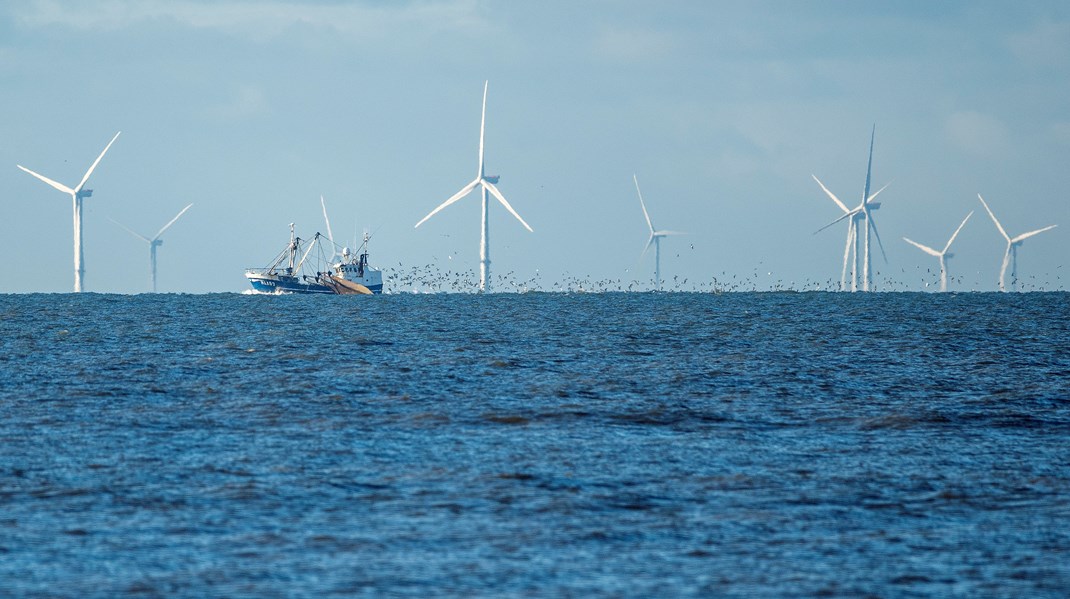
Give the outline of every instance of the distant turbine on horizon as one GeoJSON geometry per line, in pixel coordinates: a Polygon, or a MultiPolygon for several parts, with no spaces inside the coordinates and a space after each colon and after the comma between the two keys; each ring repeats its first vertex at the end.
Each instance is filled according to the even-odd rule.
{"type": "Polygon", "coordinates": [[[653,243],[655,250],[655,289],[660,291],[660,240],[664,237],[674,235],[686,235],[686,233],[666,230],[657,231],[653,226],[641,194],[637,180],[637,176],[633,173],[633,178],[641,204],[644,216],[648,225],[650,233],[646,246],[640,256],[641,259],[653,243]]]}
{"type": "Polygon", "coordinates": [[[159,230],[151,239],[136,232],[113,219],[108,219],[136,237],[143,240],[149,244],[150,248],[150,265],[152,292],[157,293],[157,248],[164,242],[160,238],[164,232],[176,222],[193,204],[191,203],[184,208],[172,219],[159,230]]]}
{"type": "Polygon", "coordinates": [[[477,177],[459,191],[437,207],[415,225],[415,229],[434,215],[446,207],[465,197],[479,186],[482,192],[481,240],[480,245],[480,275],[479,288],[481,292],[489,291],[490,268],[489,245],[489,223],[488,218],[489,200],[488,193],[492,195],[530,232],[534,231],[511,206],[495,185],[498,181],[498,176],[486,176],[484,165],[484,140],[487,90],[490,82],[486,80],[484,90],[480,132],[479,155],[477,177]]]}
{"type": "Polygon", "coordinates": [[[1012,287],[1017,290],[1017,254],[1018,248],[1028,238],[1049,230],[1054,228],[1058,225],[1052,225],[1036,230],[1021,234],[1016,237],[1012,238],[1008,235],[987,204],[979,193],[978,197],[993,221],[1001,234],[1007,242],[1007,246],[1005,252],[1000,272],[999,285],[1000,291],[1006,291],[1005,284],[1005,274],[1009,263],[1013,263],[1011,272],[1012,282],[1012,287]]]}
{"type": "Polygon", "coordinates": [[[872,161],[875,134],[875,124],[871,136],[871,142],[864,190],[860,204],[855,209],[849,209],[815,175],[811,175],[821,188],[837,205],[845,214],[814,232],[815,234],[845,219],[849,219],[841,277],[841,291],[846,288],[846,274],[849,255],[853,252],[851,291],[857,291],[859,252],[858,225],[865,220],[865,231],[862,252],[862,291],[869,291],[871,282],[870,230],[872,230],[886,262],[887,258],[881,240],[871,213],[880,208],[880,203],[872,201],[889,185],[886,185],[870,196],[872,161]]]}
{"type": "Polygon", "coordinates": [[[83,188],[87,181],[105,154],[121,133],[118,131],[86,172],[77,186],[73,189],[67,186],[52,180],[18,164],[18,168],[60,191],[68,194],[72,197],[73,209],[73,217],[74,271],[74,292],[83,292],[83,281],[85,273],[83,255],[82,230],[82,199],[92,196],[92,190],[83,188]]]}
{"type": "Polygon", "coordinates": [[[964,219],[947,242],[942,250],[938,251],[904,237],[905,241],[917,247],[928,254],[938,258],[940,266],[941,287],[939,291],[943,292],[947,291],[947,266],[946,262],[952,258],[954,254],[949,254],[948,251],[956,237],[973,213],[972,210],[964,219]]]}

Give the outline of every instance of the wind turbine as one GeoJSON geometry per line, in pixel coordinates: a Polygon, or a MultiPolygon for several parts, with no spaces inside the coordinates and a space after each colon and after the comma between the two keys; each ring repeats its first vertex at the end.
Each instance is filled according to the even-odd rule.
{"type": "Polygon", "coordinates": [[[160,238],[164,232],[176,222],[193,204],[191,203],[184,208],[170,221],[159,230],[155,236],[150,239],[132,230],[124,225],[113,219],[108,219],[136,237],[145,241],[150,245],[150,260],[152,291],[153,293],[157,293],[157,248],[164,242],[160,238]]]}
{"type": "Polygon", "coordinates": [[[478,187],[482,187],[482,209],[480,255],[480,291],[488,291],[490,276],[489,235],[489,225],[488,216],[489,200],[488,193],[495,197],[529,232],[534,232],[531,228],[510,205],[495,185],[499,180],[499,176],[486,176],[484,165],[484,148],[485,114],[487,91],[489,80],[484,87],[483,104],[480,132],[479,157],[477,177],[451,197],[433,210],[414,226],[418,227],[434,215],[446,207],[465,197],[478,187]]]}
{"type": "Polygon", "coordinates": [[[870,231],[872,230],[886,262],[886,255],[871,213],[880,208],[880,203],[872,201],[889,185],[886,185],[870,196],[872,161],[875,133],[875,124],[871,136],[871,142],[864,190],[860,204],[855,209],[849,209],[815,175],[811,175],[824,192],[834,201],[845,214],[816,231],[815,234],[845,219],[849,219],[843,266],[841,277],[841,291],[846,287],[845,282],[848,258],[853,248],[851,291],[857,290],[857,279],[859,256],[859,246],[858,226],[861,221],[865,221],[865,228],[862,245],[862,291],[869,291],[871,282],[870,231]]]}
{"type": "Polygon", "coordinates": [[[942,250],[938,251],[904,237],[903,239],[926,253],[939,259],[940,268],[941,286],[940,291],[943,292],[947,291],[947,266],[946,261],[953,257],[953,254],[947,253],[954,240],[973,213],[972,210],[964,219],[947,242],[942,250]]]}
{"type": "Polygon", "coordinates": [[[73,189],[19,165],[17,167],[60,191],[68,194],[72,197],[73,209],[74,267],[74,291],[80,293],[83,289],[83,281],[85,272],[83,260],[82,229],[81,213],[83,199],[92,196],[92,190],[83,188],[92,173],[121,132],[117,132],[87,171],[77,186],[73,189]]]}
{"type": "Polygon", "coordinates": [[[645,206],[637,180],[637,176],[633,173],[633,177],[646,221],[650,231],[650,235],[647,243],[640,257],[641,259],[653,243],[655,250],[655,289],[660,290],[660,240],[664,237],[674,235],[684,235],[687,233],[665,230],[655,230],[645,206]]]}
{"type": "Polygon", "coordinates": [[[1018,248],[1028,238],[1056,227],[1058,225],[1052,225],[1036,230],[1019,235],[1013,238],[1009,236],[996,218],[991,210],[979,193],[978,197],[998,229],[1001,234],[1007,242],[1007,246],[1005,252],[1000,272],[999,285],[1000,291],[1006,291],[1005,286],[1005,274],[1009,263],[1013,262],[1011,273],[1013,287],[1017,289],[1017,254],[1018,248]]]}

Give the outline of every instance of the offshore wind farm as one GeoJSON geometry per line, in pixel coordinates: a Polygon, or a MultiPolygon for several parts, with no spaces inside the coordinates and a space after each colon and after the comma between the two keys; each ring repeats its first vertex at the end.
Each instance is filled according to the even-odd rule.
{"type": "MultiPolygon", "coordinates": [[[[394,292],[535,291],[663,291],[661,271],[661,240],[666,237],[687,235],[683,232],[656,229],[648,211],[636,175],[632,177],[649,236],[639,258],[640,262],[652,246],[654,263],[652,284],[647,287],[641,278],[593,278],[589,276],[567,276],[545,283],[537,275],[529,279],[517,278],[513,269],[495,283],[491,277],[489,238],[489,200],[492,195],[528,232],[534,232],[496,187],[500,177],[486,174],[484,152],[486,121],[486,104],[489,81],[484,81],[476,178],[417,222],[416,229],[441,211],[478,189],[481,193],[481,216],[478,279],[473,287],[469,282],[469,274],[463,270],[442,269],[435,265],[407,268],[400,262],[397,269],[388,269],[386,289],[394,292]]],[[[864,188],[859,204],[851,209],[815,175],[810,176],[841,211],[842,215],[816,230],[815,235],[842,222],[847,222],[847,228],[838,291],[875,291],[871,246],[871,233],[886,266],[889,262],[872,214],[882,206],[876,199],[887,188],[887,184],[871,193],[876,125],[871,130],[864,188]]],[[[19,165],[20,169],[70,195],[74,203],[75,291],[81,292],[84,273],[81,233],[81,200],[93,193],[83,186],[117,137],[117,133],[87,171],[76,188],[70,188],[19,165]]],[[[690,281],[674,275],[670,291],[700,291],[721,292],[762,290],[761,277],[728,280],[726,272],[721,271],[722,279],[711,272],[690,281]]],[[[1019,290],[1017,252],[1024,240],[1057,227],[1052,225],[1010,238],[979,193],[979,199],[1007,243],[999,273],[999,291],[1007,291],[1006,270],[1011,269],[1011,290],[1019,290]]],[[[190,203],[150,239],[111,218],[115,224],[150,245],[150,282],[152,292],[157,292],[157,249],[162,243],[161,237],[190,207],[190,203]]],[[[939,259],[939,291],[948,291],[947,260],[952,256],[948,250],[972,213],[957,228],[940,252],[903,236],[904,241],[939,259]]],[[[785,283],[779,279],[765,290],[776,291],[824,291],[833,289],[831,282],[810,281],[785,283]]],[[[339,254],[322,194],[320,202],[330,248],[329,262],[339,254]]],[[[885,284],[885,290],[906,290],[885,284]]],[[[297,263],[297,270],[304,262],[304,256],[297,263]]]]}
{"type": "MultiPolygon", "coordinates": [[[[937,222],[954,223],[979,203],[974,197],[996,198],[1001,222],[1022,223],[1024,230],[1067,222],[1061,194],[1067,145],[1057,83],[1062,65],[1044,57],[1043,43],[1058,47],[1060,30],[1047,25],[1054,17],[1038,7],[1016,13],[1021,18],[1003,21],[979,8],[954,3],[944,10],[863,11],[852,17],[826,7],[755,16],[754,10],[724,9],[738,18],[712,24],[710,10],[695,3],[644,20],[622,14],[601,28],[588,7],[565,10],[576,18],[558,21],[552,12],[436,1],[424,9],[397,7],[377,13],[359,4],[350,7],[321,6],[307,15],[314,37],[296,26],[301,10],[276,0],[281,9],[246,13],[234,3],[106,12],[33,2],[8,9],[2,223],[34,232],[0,290],[63,292],[74,288],[58,275],[71,262],[72,233],[57,224],[71,218],[48,196],[52,191],[13,167],[20,164],[68,186],[108,139],[123,129],[86,186],[97,190],[83,203],[83,262],[88,266],[87,291],[137,293],[143,291],[144,256],[129,239],[109,234],[108,216],[126,224],[151,221],[168,206],[197,201],[197,210],[183,216],[182,234],[167,240],[167,282],[159,281],[159,291],[205,293],[243,290],[242,269],[260,264],[268,231],[284,231],[291,221],[303,232],[324,227],[314,198],[323,195],[340,211],[361,216],[358,228],[377,229],[375,254],[399,283],[415,270],[435,269],[456,274],[438,289],[479,290],[479,269],[492,290],[578,288],[566,281],[588,282],[587,288],[650,290],[655,287],[652,246],[638,266],[635,246],[651,234],[640,209],[631,174],[643,174],[650,216],[659,227],[687,231],[688,237],[660,238],[662,289],[861,289],[925,292],[939,288],[938,264],[919,261],[918,249],[882,241],[947,239],[937,222]],[[494,185],[532,230],[531,233],[487,190],[488,214],[483,218],[483,189],[478,183],[471,194],[412,227],[459,188],[458,174],[479,157],[476,127],[483,125],[484,175],[506,177],[494,185]],[[864,131],[876,123],[870,194],[893,183],[862,210],[831,228],[840,233],[811,233],[844,213],[811,178],[814,174],[850,211],[859,208],[868,156],[864,131]],[[124,59],[143,34],[183,40],[188,57],[161,48],[140,49],[163,64],[182,64],[145,80],[144,63],[124,59]],[[866,55],[852,19],[893,40],[914,31],[915,40],[866,55]],[[108,46],[68,52],[64,40],[98,26],[117,34],[108,46]],[[109,64],[111,80],[101,76],[79,90],[81,104],[53,82],[78,80],[93,64],[109,64]],[[215,63],[199,64],[195,49],[211,41],[224,61],[249,75],[235,77],[215,63]],[[704,33],[739,26],[753,45],[726,45],[704,33]],[[569,60],[538,45],[532,37],[553,30],[569,60]],[[942,77],[945,67],[985,87],[955,86],[942,77]],[[712,59],[708,76],[697,77],[685,57],[712,59]],[[868,71],[876,80],[869,94],[851,84],[868,71]],[[822,57],[833,46],[843,61],[827,70],[822,57]],[[509,66],[528,62],[535,73],[554,75],[524,77],[509,66]],[[485,119],[477,84],[490,80],[485,119]],[[766,62],[778,57],[791,64],[791,77],[766,62]],[[390,31],[396,53],[371,40],[390,31]],[[264,23],[256,35],[230,16],[264,23]],[[50,54],[28,51],[38,39],[48,39],[50,54]],[[943,61],[921,61],[913,52],[923,47],[943,61]],[[1011,72],[1050,92],[1011,82],[1011,72]],[[489,27],[488,14],[503,15],[502,28],[489,27]],[[836,44],[813,32],[834,29],[836,44]],[[56,72],[55,79],[33,78],[33,72],[56,72]],[[1030,214],[1050,218],[1030,228],[1030,214]],[[345,63],[365,55],[358,69],[345,63]]],[[[997,291],[1006,242],[995,229],[969,224],[956,240],[951,288],[956,291],[997,291]]],[[[1029,238],[1021,258],[1018,290],[1063,290],[1067,238],[1060,228],[1029,238]]]]}
{"type": "MultiPolygon", "coordinates": [[[[648,290],[641,279],[574,277],[561,277],[544,287],[537,275],[529,279],[516,279],[514,269],[494,283],[491,275],[489,209],[492,195],[528,232],[534,232],[497,188],[499,176],[486,174],[485,161],[486,106],[489,81],[484,81],[476,177],[416,223],[414,228],[418,228],[445,208],[459,201],[478,189],[481,195],[481,209],[478,281],[474,287],[468,284],[468,274],[463,271],[442,270],[434,265],[405,269],[404,262],[387,271],[387,282],[384,286],[376,279],[376,288],[396,292],[489,292],[496,290],[519,292],[538,291],[572,291],[595,292],[648,290]]],[[[841,211],[842,215],[816,230],[815,235],[842,222],[848,223],[838,291],[875,291],[871,249],[871,234],[886,265],[889,261],[872,214],[882,206],[877,200],[888,184],[871,193],[876,125],[872,125],[864,186],[859,204],[851,209],[815,175],[810,176],[841,211]]],[[[92,196],[92,190],[83,189],[90,176],[119,135],[117,133],[86,172],[76,188],[70,188],[19,165],[19,169],[71,196],[74,204],[74,292],[82,292],[84,275],[81,215],[83,198],[92,196]]],[[[1007,243],[999,273],[999,291],[1007,291],[1006,274],[1011,269],[1011,290],[1019,290],[1017,251],[1025,240],[1057,227],[1052,225],[1010,238],[979,193],[978,198],[1007,243]]],[[[666,237],[687,235],[682,232],[655,228],[642,195],[637,176],[632,177],[649,235],[639,260],[653,247],[654,261],[652,291],[663,291],[661,271],[661,240],[666,237]]],[[[708,291],[718,293],[736,291],[757,291],[762,283],[745,279],[729,282],[726,275],[721,281],[713,273],[698,277],[688,287],[688,279],[674,276],[671,291],[708,291]]],[[[190,208],[190,203],[150,239],[111,219],[115,224],[149,244],[151,292],[157,293],[157,249],[162,243],[161,235],[190,208]]],[[[947,251],[973,212],[961,222],[942,250],[936,250],[905,237],[904,241],[939,259],[939,291],[948,291],[947,251]]],[[[806,281],[800,286],[794,280],[787,284],[780,279],[767,290],[778,291],[830,291],[831,285],[806,281]]],[[[339,255],[322,194],[320,200],[330,251],[329,262],[339,255]]],[[[291,256],[288,276],[309,278],[299,272],[307,257],[307,252],[297,261],[297,254],[291,256]]],[[[309,286],[296,284],[285,288],[271,285],[271,293],[295,293],[309,286]]],[[[297,239],[293,238],[290,245],[293,251],[297,239]]],[[[368,237],[366,233],[363,247],[366,251],[368,237]]],[[[342,253],[349,260],[348,249],[342,253]]]]}

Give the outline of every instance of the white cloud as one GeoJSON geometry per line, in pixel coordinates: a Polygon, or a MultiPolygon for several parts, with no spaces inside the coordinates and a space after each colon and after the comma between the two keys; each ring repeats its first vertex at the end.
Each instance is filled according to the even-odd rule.
{"type": "Polygon", "coordinates": [[[282,34],[290,27],[301,26],[333,31],[363,38],[383,38],[404,30],[453,30],[486,27],[475,0],[448,0],[440,2],[387,3],[375,6],[347,3],[320,4],[293,0],[227,0],[218,2],[190,0],[101,0],[90,3],[61,0],[34,0],[13,10],[16,22],[25,27],[63,27],[76,30],[112,31],[141,25],[147,22],[163,20],[176,22],[191,28],[219,30],[229,34],[259,38],[270,38],[282,34]]]}

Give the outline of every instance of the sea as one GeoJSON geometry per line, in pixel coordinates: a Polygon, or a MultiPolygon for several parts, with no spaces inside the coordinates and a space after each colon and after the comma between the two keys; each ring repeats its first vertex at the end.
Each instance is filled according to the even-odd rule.
{"type": "Polygon", "coordinates": [[[567,293],[532,293],[351,296],[0,294],[0,596],[7,597],[396,597],[1066,597],[1070,591],[1070,293],[567,293]]]}

